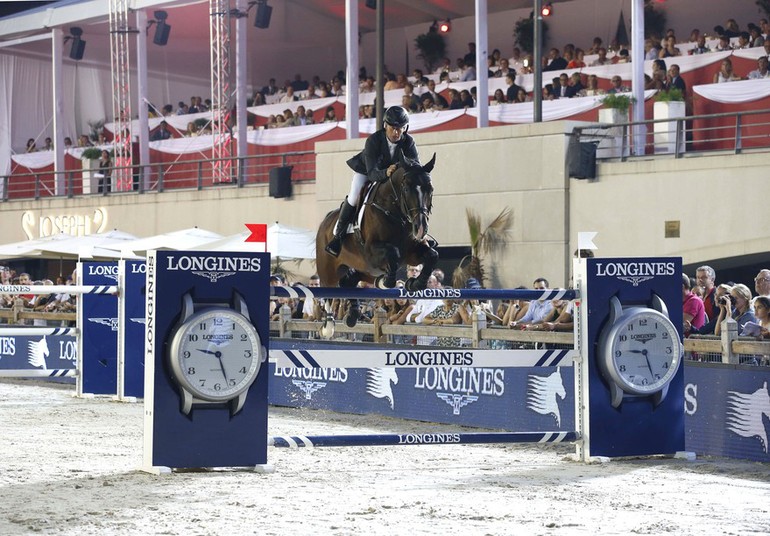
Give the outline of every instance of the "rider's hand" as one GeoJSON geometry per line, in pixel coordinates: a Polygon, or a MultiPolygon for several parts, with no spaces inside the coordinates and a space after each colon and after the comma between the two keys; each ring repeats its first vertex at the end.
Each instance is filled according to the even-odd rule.
{"type": "Polygon", "coordinates": [[[394,173],[397,168],[398,167],[394,164],[393,164],[389,166],[386,171],[386,176],[389,178],[394,173]]]}

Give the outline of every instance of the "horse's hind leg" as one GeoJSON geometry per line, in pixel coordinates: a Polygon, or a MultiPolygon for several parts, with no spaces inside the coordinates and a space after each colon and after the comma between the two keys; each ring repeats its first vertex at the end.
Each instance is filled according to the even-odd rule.
{"type": "Polygon", "coordinates": [[[438,252],[423,242],[415,242],[415,246],[410,249],[410,253],[406,256],[406,260],[412,264],[423,264],[423,270],[418,278],[409,278],[405,285],[406,289],[410,291],[422,290],[426,288],[429,279],[438,261],[438,252]]]}
{"type": "MultiPolygon", "coordinates": [[[[354,269],[348,269],[346,273],[339,279],[339,287],[344,288],[355,288],[362,279],[362,274],[354,269]]],[[[349,302],[349,307],[345,319],[346,325],[351,328],[355,326],[361,315],[358,300],[352,298],[349,302]]]]}

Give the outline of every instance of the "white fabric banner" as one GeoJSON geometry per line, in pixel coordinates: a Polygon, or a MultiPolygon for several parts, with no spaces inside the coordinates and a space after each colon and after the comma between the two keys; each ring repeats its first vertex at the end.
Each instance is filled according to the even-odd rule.
{"type": "Polygon", "coordinates": [[[755,101],[770,96],[770,79],[759,79],[755,80],[738,81],[726,83],[702,85],[693,87],[694,93],[708,100],[723,103],[737,103],[755,101]]]}

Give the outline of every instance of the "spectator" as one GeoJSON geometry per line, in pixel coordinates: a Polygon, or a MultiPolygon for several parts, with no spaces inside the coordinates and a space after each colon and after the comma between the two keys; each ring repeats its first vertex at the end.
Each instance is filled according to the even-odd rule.
{"type": "MultiPolygon", "coordinates": [[[[766,339],[770,339],[770,297],[764,296],[756,296],[753,301],[753,309],[759,325],[759,338],[766,339]]],[[[766,366],[768,360],[768,356],[764,356],[763,362],[766,366]]]]}
{"type": "Polygon", "coordinates": [[[599,88],[597,75],[592,74],[588,76],[588,82],[587,86],[583,90],[579,92],[577,96],[596,96],[605,94],[604,90],[599,88]]]}
{"type": "Polygon", "coordinates": [[[427,91],[422,95],[423,101],[426,96],[430,96],[433,102],[435,107],[440,110],[448,107],[448,103],[446,99],[440,94],[436,92],[435,87],[435,81],[429,78],[427,85],[427,91]]]}
{"type": "Polygon", "coordinates": [[[193,137],[198,135],[198,128],[195,123],[191,121],[187,123],[187,127],[184,133],[185,138],[186,137],[193,137]]]}
{"type": "Polygon", "coordinates": [[[553,86],[553,84],[549,83],[543,87],[542,92],[542,96],[543,100],[554,100],[556,97],[553,86]]]}
{"type": "Polygon", "coordinates": [[[668,36],[663,42],[664,46],[660,51],[658,57],[662,59],[679,56],[681,55],[681,51],[676,45],[676,38],[673,36],[668,36]]]}
{"type": "Polygon", "coordinates": [[[628,63],[631,61],[628,49],[625,48],[620,50],[616,56],[612,58],[611,63],[614,64],[621,64],[628,63]]]}
{"type": "Polygon", "coordinates": [[[402,97],[402,106],[411,112],[415,112],[420,111],[421,105],[420,100],[414,92],[414,86],[411,82],[407,82],[404,87],[404,94],[402,97]]]}
{"type": "Polygon", "coordinates": [[[740,80],[740,77],[736,76],[733,70],[733,66],[731,60],[728,58],[724,58],[721,63],[720,70],[714,75],[713,80],[714,83],[725,83],[740,80]]]}
{"type": "Polygon", "coordinates": [[[679,65],[673,64],[669,67],[666,88],[667,89],[675,88],[680,90],[685,98],[687,96],[687,91],[686,84],[684,80],[680,75],[680,70],[679,65]]]}
{"type": "Polygon", "coordinates": [[[521,55],[521,51],[520,48],[515,46],[512,50],[512,55],[509,59],[509,66],[518,72],[522,72],[522,70],[525,66],[524,63],[524,59],[521,55]]]}
{"type": "Polygon", "coordinates": [[[599,49],[602,48],[603,40],[598,36],[594,38],[592,42],[592,46],[590,47],[586,53],[589,55],[598,54],[599,49]]]}
{"type": "Polygon", "coordinates": [[[326,109],[324,117],[323,122],[338,122],[339,120],[336,115],[336,111],[332,105],[329,105],[326,109]]]}
{"type": "Polygon", "coordinates": [[[476,71],[475,66],[471,63],[467,63],[462,59],[458,59],[457,63],[460,71],[460,76],[459,81],[463,82],[476,80],[476,71]]]}
{"type": "Polygon", "coordinates": [[[715,278],[716,276],[714,269],[707,265],[702,265],[696,269],[696,279],[703,292],[703,298],[705,310],[708,319],[715,319],[719,312],[716,296],[715,278]]]}
{"type": "Polygon", "coordinates": [[[609,94],[623,93],[630,92],[631,88],[627,86],[623,85],[621,76],[615,75],[611,79],[612,87],[606,92],[609,94]]]}
{"type": "Polygon", "coordinates": [[[645,57],[644,56],[645,61],[649,61],[658,58],[659,50],[655,45],[654,40],[647,38],[644,43],[645,57]]]}
{"type": "Polygon", "coordinates": [[[505,104],[507,101],[506,97],[502,90],[503,89],[497,89],[495,90],[493,98],[491,102],[490,101],[490,105],[496,105],[505,104]]]}
{"type": "Polygon", "coordinates": [[[154,131],[150,139],[152,141],[160,141],[170,139],[172,136],[171,132],[168,129],[168,125],[165,120],[160,123],[158,128],[154,131]]]}
{"type": "Polygon", "coordinates": [[[68,149],[72,148],[72,141],[70,137],[66,137],[65,136],[64,141],[65,150],[68,149]]]}
{"type": "Polygon", "coordinates": [[[705,325],[705,309],[703,301],[691,291],[691,284],[689,276],[683,273],[682,278],[683,325],[684,329],[684,335],[688,338],[694,326],[697,331],[705,325]]]}
{"type": "Polygon", "coordinates": [[[566,97],[571,98],[580,96],[580,94],[585,88],[582,82],[582,78],[580,72],[574,72],[570,77],[569,84],[566,90],[566,97]]]}
{"type": "Polygon", "coordinates": [[[270,78],[268,84],[262,87],[260,91],[264,97],[274,95],[280,91],[276,84],[276,80],[274,78],[270,78]]]}
{"type": "Polygon", "coordinates": [[[43,149],[41,150],[49,151],[53,150],[53,145],[52,140],[50,137],[46,137],[45,140],[45,144],[43,149]]]}
{"type": "Polygon", "coordinates": [[[567,68],[568,62],[561,57],[558,48],[552,48],[549,52],[547,58],[544,58],[547,62],[542,71],[561,71],[567,68]]]}
{"type": "Polygon", "coordinates": [[[573,58],[568,62],[567,69],[577,69],[582,68],[586,66],[584,59],[585,53],[582,48],[575,49],[575,54],[573,58]]]}
{"type": "Polygon", "coordinates": [[[724,35],[730,38],[740,37],[741,32],[737,23],[735,20],[731,18],[726,21],[724,32],[724,35]]]}
{"type": "Polygon", "coordinates": [[[730,43],[730,38],[725,35],[719,35],[718,42],[714,50],[719,52],[724,51],[729,51],[734,49],[730,43]]]}
{"type": "Polygon", "coordinates": [[[98,193],[108,193],[111,189],[111,173],[113,165],[109,151],[102,149],[99,161],[99,172],[98,174],[99,178],[98,193]]]}
{"type": "Polygon", "coordinates": [[[494,76],[497,78],[505,78],[508,76],[512,76],[515,81],[516,73],[515,69],[511,68],[507,59],[503,58],[500,61],[499,69],[495,72],[494,76]]]}
{"type": "Polygon", "coordinates": [[[751,80],[754,79],[759,79],[770,78],[770,72],[768,69],[768,56],[762,56],[757,59],[757,69],[750,72],[747,78],[751,80]]]}
{"type": "MultiPolygon", "coordinates": [[[[551,300],[546,300],[540,299],[531,301],[526,312],[519,320],[510,322],[509,327],[513,329],[527,329],[528,325],[543,322],[553,309],[553,304],[551,300]]],[[[544,290],[548,288],[548,281],[544,278],[539,278],[534,281],[533,286],[534,290],[544,290]]]]}
{"type": "Polygon", "coordinates": [[[182,101],[178,101],[178,107],[176,111],[176,115],[185,115],[189,113],[189,108],[187,104],[182,101]]]}
{"type": "MultiPolygon", "coordinates": [[[[473,67],[476,63],[476,46],[475,42],[468,42],[468,53],[462,58],[465,65],[473,67]]],[[[474,69],[474,77],[475,75],[475,67],[474,69]]]]}
{"type": "Polygon", "coordinates": [[[612,63],[610,59],[607,58],[607,51],[605,47],[599,48],[597,53],[598,57],[592,62],[591,62],[590,66],[598,66],[609,65],[612,63]]]}
{"type": "Polygon", "coordinates": [[[527,93],[525,89],[521,87],[519,87],[515,98],[513,102],[518,103],[530,102],[531,100],[527,93]]]}
{"type": "MultiPolygon", "coordinates": [[[[427,325],[445,325],[458,324],[462,323],[461,311],[462,307],[456,300],[447,299],[439,301],[438,305],[429,313],[422,318],[421,323],[427,325]]],[[[439,336],[431,343],[438,346],[445,347],[461,347],[461,341],[459,337],[453,337],[439,336]]],[[[419,340],[424,337],[418,337],[419,340]]]]}
{"type": "Polygon", "coordinates": [[[750,42],[749,46],[752,48],[764,46],[765,38],[763,37],[761,29],[757,26],[752,24],[749,26],[750,42]]]}
{"type": "Polygon", "coordinates": [[[555,98],[567,98],[568,96],[569,83],[570,81],[569,77],[566,73],[562,73],[558,79],[558,88],[556,85],[556,80],[554,80],[555,98]]]}
{"type": "Polygon", "coordinates": [[[519,89],[523,89],[515,83],[515,73],[506,76],[505,79],[507,86],[505,96],[506,102],[512,102],[516,99],[519,89]]]}
{"type": "Polygon", "coordinates": [[[290,85],[286,89],[286,93],[279,99],[278,103],[290,103],[296,101],[297,99],[294,92],[294,88],[290,85]]]}
{"type": "Polygon", "coordinates": [[[770,297],[770,269],[761,269],[757,275],[754,280],[755,284],[755,290],[758,296],[763,296],[770,297]]]}
{"type": "Polygon", "coordinates": [[[34,138],[31,138],[27,140],[25,151],[26,153],[30,153],[37,152],[35,140],[34,138]]]}
{"type": "Polygon", "coordinates": [[[467,109],[467,108],[471,108],[475,107],[475,103],[473,98],[471,94],[466,88],[460,91],[459,96],[463,107],[467,109]]]}
{"type": "Polygon", "coordinates": [[[718,336],[721,334],[721,325],[724,320],[729,317],[733,318],[738,324],[738,334],[742,332],[747,322],[756,322],[756,318],[751,309],[752,297],[751,292],[748,287],[742,284],[737,284],[730,289],[729,294],[725,294],[719,301],[720,312],[714,330],[714,334],[718,336]]]}
{"type": "Polygon", "coordinates": [[[740,33],[737,44],[736,49],[746,49],[751,48],[751,38],[749,32],[744,31],[740,33]]]}
{"type": "Polygon", "coordinates": [[[699,35],[696,46],[692,50],[691,48],[690,54],[697,55],[711,52],[711,51],[706,44],[706,39],[705,35],[699,35]]]}

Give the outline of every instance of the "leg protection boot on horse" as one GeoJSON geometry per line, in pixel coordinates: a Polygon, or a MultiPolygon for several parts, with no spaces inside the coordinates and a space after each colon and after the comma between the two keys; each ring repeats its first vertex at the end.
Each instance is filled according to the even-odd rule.
{"type": "Polygon", "coordinates": [[[339,218],[335,227],[334,236],[325,248],[326,252],[335,257],[338,257],[341,251],[342,245],[342,241],[346,235],[348,226],[352,223],[355,216],[355,208],[348,203],[347,198],[341,203],[339,218]]]}

